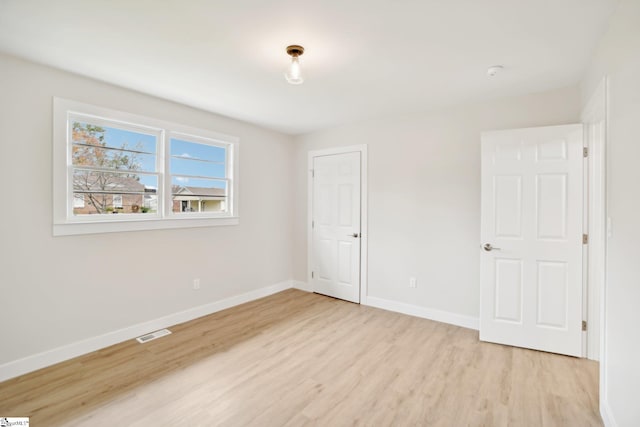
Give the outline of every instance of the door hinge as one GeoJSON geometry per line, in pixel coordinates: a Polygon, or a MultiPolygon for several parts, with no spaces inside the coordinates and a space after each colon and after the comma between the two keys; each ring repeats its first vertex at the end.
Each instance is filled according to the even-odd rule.
{"type": "Polygon", "coordinates": [[[589,150],[588,147],[583,147],[583,157],[588,157],[589,150]]]}
{"type": "Polygon", "coordinates": [[[316,227],[315,226],[315,222],[316,221],[312,220],[312,228],[316,227]]]}
{"type": "Polygon", "coordinates": [[[311,170],[312,178],[316,177],[315,176],[315,171],[313,169],[311,170]]]}
{"type": "Polygon", "coordinates": [[[312,270],[311,275],[312,280],[314,277],[314,273],[312,270]]]}
{"type": "Polygon", "coordinates": [[[582,243],[584,244],[588,244],[588,234],[583,234],[582,237],[582,243]]]}
{"type": "Polygon", "coordinates": [[[582,322],[582,331],[587,331],[587,322],[588,321],[584,320],[582,322]]]}

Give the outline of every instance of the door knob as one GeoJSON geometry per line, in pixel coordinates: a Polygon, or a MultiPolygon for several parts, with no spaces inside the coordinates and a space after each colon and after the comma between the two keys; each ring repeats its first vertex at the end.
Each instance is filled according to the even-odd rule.
{"type": "Polygon", "coordinates": [[[354,233],[349,235],[351,237],[358,238],[359,236],[359,234],[358,233],[354,233]]]}
{"type": "Polygon", "coordinates": [[[484,250],[488,252],[492,251],[493,250],[500,250],[500,248],[494,247],[489,243],[486,243],[483,247],[484,250]]]}

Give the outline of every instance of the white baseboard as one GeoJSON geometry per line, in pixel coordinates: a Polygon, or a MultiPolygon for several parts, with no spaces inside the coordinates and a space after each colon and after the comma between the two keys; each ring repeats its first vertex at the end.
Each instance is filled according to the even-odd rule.
{"type": "Polygon", "coordinates": [[[609,427],[618,427],[610,407],[606,398],[606,396],[601,396],[600,407],[600,411],[601,417],[603,421],[604,426],[609,427]]]}
{"type": "Polygon", "coordinates": [[[293,288],[308,292],[313,292],[313,290],[311,286],[307,283],[306,282],[293,280],[292,282],[292,286],[293,288]]]}
{"type": "MultiPolygon", "coordinates": [[[[361,304],[409,315],[450,324],[476,330],[479,330],[479,319],[475,317],[462,315],[454,313],[412,305],[370,296],[365,296],[367,297],[361,300],[361,304]]],[[[300,281],[292,280],[292,287],[301,290],[309,292],[313,292],[311,285],[306,282],[300,281]]]]}
{"type": "Polygon", "coordinates": [[[295,281],[289,280],[214,302],[179,312],[173,314],[94,337],[50,350],[0,365],[0,382],[67,360],[143,335],[147,333],[182,323],[238,305],[268,296],[295,286],[295,281]]]}
{"type": "Polygon", "coordinates": [[[366,305],[387,310],[418,317],[472,329],[479,330],[479,319],[475,317],[457,314],[455,313],[398,302],[370,296],[367,296],[366,305]]]}

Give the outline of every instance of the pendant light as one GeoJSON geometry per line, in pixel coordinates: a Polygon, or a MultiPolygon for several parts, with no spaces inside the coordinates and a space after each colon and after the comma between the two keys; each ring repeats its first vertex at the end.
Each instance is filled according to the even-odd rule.
{"type": "Polygon", "coordinates": [[[287,54],[291,56],[291,63],[286,72],[285,76],[288,83],[296,85],[301,84],[304,82],[300,66],[299,58],[304,52],[304,47],[297,45],[291,45],[286,48],[287,54]]]}

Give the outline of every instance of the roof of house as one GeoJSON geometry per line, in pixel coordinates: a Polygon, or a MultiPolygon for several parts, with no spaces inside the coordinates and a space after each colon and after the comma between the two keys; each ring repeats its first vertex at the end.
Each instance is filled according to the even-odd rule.
{"type": "Polygon", "coordinates": [[[91,173],[92,174],[74,176],[74,191],[97,192],[122,193],[143,193],[147,190],[144,184],[140,183],[139,180],[133,177],[119,176],[108,176],[91,173]],[[101,181],[100,177],[104,178],[101,181]]]}
{"type": "Polygon", "coordinates": [[[223,188],[197,187],[193,186],[184,186],[172,185],[172,194],[178,195],[180,194],[184,195],[186,194],[195,196],[208,197],[226,197],[226,190],[223,188]]]}

